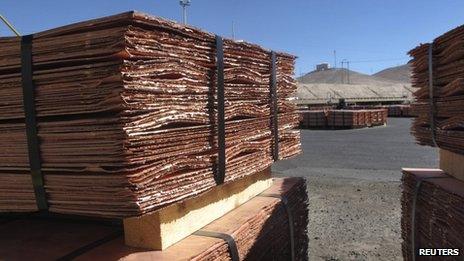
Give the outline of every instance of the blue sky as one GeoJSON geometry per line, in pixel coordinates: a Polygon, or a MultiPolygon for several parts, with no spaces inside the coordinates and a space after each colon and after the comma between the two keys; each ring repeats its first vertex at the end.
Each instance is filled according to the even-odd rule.
{"type": "MultiPolygon", "coordinates": [[[[299,57],[296,67],[296,75],[313,70],[316,64],[322,62],[334,63],[333,50],[336,50],[338,63],[343,59],[351,60],[351,69],[370,74],[385,68],[405,63],[409,60],[406,52],[420,43],[427,42],[447,31],[464,23],[464,1],[460,0],[346,0],[290,0],[286,1],[238,0],[193,0],[188,10],[188,23],[214,33],[231,37],[233,20],[235,25],[236,38],[259,44],[267,48],[289,52],[299,57]]],[[[181,9],[177,0],[77,0],[73,1],[63,0],[1,0],[0,5],[0,13],[7,17],[21,33],[27,34],[75,22],[131,10],[136,10],[179,21],[181,20],[181,9]]],[[[0,25],[0,35],[11,35],[4,25],[0,25]]]]}

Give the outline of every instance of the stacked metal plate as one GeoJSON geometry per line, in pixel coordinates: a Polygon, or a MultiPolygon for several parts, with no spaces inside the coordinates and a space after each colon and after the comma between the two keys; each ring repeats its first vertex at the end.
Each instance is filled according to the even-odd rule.
{"type": "Polygon", "coordinates": [[[300,128],[358,128],[385,125],[387,121],[387,109],[361,109],[358,106],[357,109],[331,110],[300,110],[301,117],[300,128]]]}
{"type": "Polygon", "coordinates": [[[411,117],[413,116],[413,112],[411,110],[411,105],[407,104],[400,104],[396,105],[387,105],[380,107],[388,109],[388,116],[391,117],[411,117]]]}
{"type": "Polygon", "coordinates": [[[431,125],[431,118],[434,118],[435,124],[436,141],[439,147],[461,154],[464,153],[464,134],[463,130],[464,122],[464,67],[462,66],[464,58],[464,48],[462,44],[464,41],[464,27],[460,26],[435,39],[432,44],[423,44],[408,52],[413,57],[410,62],[412,69],[412,82],[413,86],[419,88],[414,94],[417,101],[413,105],[414,113],[418,115],[413,124],[412,131],[418,143],[424,145],[433,145],[431,125]],[[429,75],[429,56],[432,61],[431,80],[429,75]],[[430,95],[431,89],[428,81],[432,82],[432,89],[433,95],[432,100],[430,95]]]}
{"type": "Polygon", "coordinates": [[[402,197],[402,218],[401,222],[403,239],[402,246],[403,256],[405,260],[414,260],[412,256],[416,255],[416,260],[461,260],[464,249],[464,211],[464,182],[457,180],[446,175],[441,170],[425,169],[404,169],[402,181],[403,192],[402,197]],[[436,249],[457,249],[460,254],[447,256],[439,255],[436,249]],[[420,256],[419,249],[434,249],[436,256],[420,256]],[[415,209],[413,207],[414,194],[417,194],[417,199],[415,209]],[[419,180],[423,180],[419,190],[415,193],[419,180]],[[414,224],[412,220],[414,210],[415,215],[414,224]]]}
{"type": "Polygon", "coordinates": [[[376,126],[385,125],[387,122],[388,114],[388,110],[384,109],[376,109],[374,110],[366,110],[366,114],[368,115],[369,119],[370,120],[366,123],[371,126],[376,126]]]}
{"type": "Polygon", "coordinates": [[[328,111],[327,118],[327,122],[328,126],[336,128],[358,128],[376,126],[382,125],[386,124],[387,120],[387,110],[383,109],[363,109],[359,110],[332,110],[328,111]]]}
{"type": "Polygon", "coordinates": [[[302,117],[301,118],[300,126],[303,128],[323,128],[327,127],[327,120],[326,111],[322,110],[303,110],[305,111],[300,111],[302,117]]]}
{"type": "MultiPolygon", "coordinates": [[[[191,235],[162,251],[153,251],[125,246],[123,236],[117,233],[117,228],[86,222],[75,223],[61,220],[36,220],[21,219],[11,220],[6,224],[0,224],[0,256],[6,260],[28,260],[32,259],[51,260],[70,260],[169,260],[231,260],[232,255],[228,244],[224,239],[195,234],[191,235]],[[73,240],[65,240],[69,235],[73,235],[73,240]]],[[[206,231],[225,234],[231,236],[236,244],[239,260],[292,260],[292,248],[295,260],[308,260],[308,195],[304,179],[300,178],[275,179],[274,185],[262,194],[257,196],[201,229],[202,232],[206,231]],[[289,218],[286,206],[278,197],[285,198],[291,218],[289,218]],[[293,238],[290,237],[289,219],[293,227],[293,238]],[[294,242],[293,249],[291,243],[294,242]]]]}
{"type": "MultiPolygon", "coordinates": [[[[34,34],[32,43],[33,75],[42,167],[50,212],[107,217],[121,217],[139,215],[176,201],[199,194],[215,185],[213,174],[217,168],[217,88],[215,35],[194,28],[135,12],[130,12],[78,23],[34,34]]],[[[224,39],[224,67],[226,138],[226,183],[267,168],[273,161],[271,150],[273,145],[270,91],[271,55],[269,51],[256,45],[224,39]]],[[[0,212],[33,211],[37,209],[29,168],[21,79],[21,38],[5,37],[0,39],[0,173],[0,212]]],[[[279,152],[280,160],[301,153],[298,129],[299,116],[289,99],[297,87],[292,77],[295,57],[284,53],[277,53],[277,77],[279,152]]]]}

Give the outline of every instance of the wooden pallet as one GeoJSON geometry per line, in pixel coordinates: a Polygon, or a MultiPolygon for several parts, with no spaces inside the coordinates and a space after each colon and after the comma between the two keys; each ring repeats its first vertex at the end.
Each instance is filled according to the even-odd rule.
{"type": "Polygon", "coordinates": [[[439,154],[440,161],[439,165],[442,170],[448,174],[462,181],[464,181],[464,155],[459,154],[455,153],[442,149],[440,149],[439,154]]]}
{"type": "Polygon", "coordinates": [[[147,248],[157,250],[163,250],[184,238],[244,203],[269,188],[272,184],[272,180],[270,177],[270,167],[266,170],[233,182],[223,184],[215,187],[207,192],[203,193],[196,197],[187,199],[181,202],[173,204],[158,210],[139,217],[133,217],[124,219],[124,225],[125,243],[129,246],[147,248]]]}

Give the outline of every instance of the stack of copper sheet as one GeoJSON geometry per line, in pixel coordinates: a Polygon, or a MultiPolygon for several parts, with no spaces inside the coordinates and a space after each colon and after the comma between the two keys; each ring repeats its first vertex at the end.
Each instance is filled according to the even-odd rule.
{"type": "Polygon", "coordinates": [[[368,117],[367,124],[371,126],[376,126],[385,125],[387,121],[388,113],[388,111],[384,109],[374,109],[372,110],[365,110],[368,117]]]}
{"type": "MultiPolygon", "coordinates": [[[[33,41],[33,56],[35,91],[35,103],[38,119],[38,132],[47,197],[51,212],[108,217],[121,217],[139,215],[184,198],[196,195],[216,185],[212,175],[216,171],[217,146],[217,87],[215,35],[193,28],[135,12],[121,14],[75,24],[35,34],[33,41]]],[[[270,87],[271,52],[256,45],[224,39],[224,64],[226,136],[226,182],[252,174],[264,169],[272,163],[271,149],[273,141],[271,133],[270,87]]],[[[0,179],[0,212],[36,211],[36,204],[30,177],[21,81],[21,38],[0,38],[0,179]]],[[[299,116],[289,98],[297,87],[292,77],[295,56],[277,52],[277,86],[280,160],[300,153],[300,141],[298,129],[299,116]]]]}
{"type": "MultiPolygon", "coordinates": [[[[455,179],[444,174],[441,170],[419,169],[403,169],[402,219],[401,224],[403,242],[402,244],[403,256],[405,260],[412,260],[413,252],[413,247],[417,256],[419,248],[459,249],[460,256],[448,256],[449,260],[462,260],[462,254],[464,250],[464,214],[464,182],[455,179]],[[415,227],[412,227],[412,222],[413,200],[414,192],[419,180],[429,178],[422,181],[422,184],[417,194],[417,201],[415,211],[415,227]],[[415,242],[412,241],[412,230],[414,230],[415,236],[415,242]]],[[[415,259],[421,261],[420,257],[425,258],[424,256],[420,256],[415,259]]],[[[439,256],[434,256],[438,260],[439,256]]]]}
{"type": "Polygon", "coordinates": [[[388,105],[378,107],[388,109],[388,116],[391,117],[412,117],[413,115],[411,108],[411,105],[407,104],[398,104],[396,105],[388,105]]]}
{"type": "MultiPolygon", "coordinates": [[[[98,226],[94,224],[63,222],[43,220],[16,220],[0,226],[0,257],[7,260],[26,260],[33,259],[54,260],[65,257],[77,260],[117,260],[124,257],[129,260],[231,260],[227,243],[221,239],[195,235],[191,235],[163,251],[151,251],[125,246],[122,237],[107,237],[114,234],[114,229],[104,226],[98,226]],[[103,239],[101,245],[96,244],[75,255],[69,254],[101,238],[107,238],[107,243],[103,239]],[[65,240],[71,233],[74,240],[65,240]]],[[[276,180],[273,186],[261,195],[256,197],[201,229],[205,231],[224,233],[231,235],[235,239],[240,260],[291,260],[291,251],[289,225],[289,219],[284,205],[280,199],[263,195],[281,196],[287,199],[292,219],[294,233],[293,240],[295,244],[294,249],[295,260],[308,260],[308,239],[307,235],[308,217],[308,199],[305,181],[300,178],[286,178],[276,180]]]]}
{"type": "Polygon", "coordinates": [[[387,109],[350,109],[348,110],[318,110],[320,111],[312,110],[300,110],[301,116],[300,128],[359,128],[376,126],[385,125],[387,121],[387,109]]]}
{"type": "Polygon", "coordinates": [[[340,128],[358,128],[376,126],[382,125],[386,124],[387,120],[387,111],[383,109],[372,109],[368,110],[334,110],[328,111],[327,118],[327,123],[329,127],[340,128]]]}
{"type": "Polygon", "coordinates": [[[342,128],[346,127],[351,128],[356,128],[360,127],[365,126],[366,119],[366,115],[363,110],[330,110],[332,111],[328,111],[327,118],[328,127],[329,126],[334,127],[338,127],[342,128]]]}
{"type": "Polygon", "coordinates": [[[305,111],[300,111],[300,112],[302,116],[301,120],[300,125],[303,128],[323,128],[327,127],[327,120],[326,111],[322,110],[303,110],[305,111]]]}
{"type": "Polygon", "coordinates": [[[444,34],[433,41],[432,50],[432,58],[433,90],[434,112],[433,114],[430,106],[429,69],[428,57],[430,44],[422,44],[409,52],[413,59],[411,61],[412,71],[413,75],[412,80],[413,86],[419,88],[414,94],[417,102],[413,104],[413,109],[418,116],[415,120],[412,128],[412,132],[419,144],[428,145],[432,145],[431,114],[435,115],[436,141],[440,147],[460,154],[464,153],[464,69],[463,65],[464,57],[464,48],[462,44],[464,40],[464,26],[461,26],[444,34]]]}

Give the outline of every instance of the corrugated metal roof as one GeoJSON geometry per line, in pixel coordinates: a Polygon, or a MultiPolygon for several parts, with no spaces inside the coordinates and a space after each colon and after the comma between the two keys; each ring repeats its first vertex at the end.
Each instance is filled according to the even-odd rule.
{"type": "Polygon", "coordinates": [[[358,85],[350,84],[325,84],[323,83],[307,84],[298,83],[298,87],[296,95],[297,97],[297,103],[302,104],[327,103],[329,101],[336,102],[339,98],[344,98],[348,101],[401,101],[412,100],[412,92],[414,89],[408,84],[400,84],[382,85],[378,86],[357,84],[358,85]]]}

